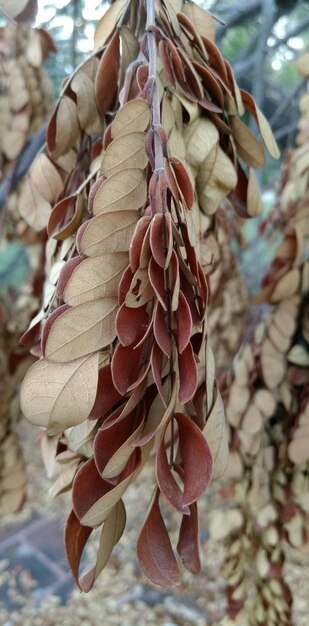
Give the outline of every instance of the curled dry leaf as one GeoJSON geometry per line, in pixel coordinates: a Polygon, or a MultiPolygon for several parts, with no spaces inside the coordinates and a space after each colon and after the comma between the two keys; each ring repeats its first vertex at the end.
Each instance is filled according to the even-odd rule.
{"type": "Polygon", "coordinates": [[[180,577],[177,563],[167,531],[159,506],[159,490],[157,489],[154,494],[147,516],[139,536],[137,544],[137,554],[140,564],[150,580],[157,584],[165,586],[178,586],[180,583],[180,577]]]}

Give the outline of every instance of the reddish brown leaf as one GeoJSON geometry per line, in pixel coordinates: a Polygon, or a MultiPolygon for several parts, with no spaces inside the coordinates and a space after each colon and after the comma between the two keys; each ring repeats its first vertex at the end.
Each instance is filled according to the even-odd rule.
{"type": "Polygon", "coordinates": [[[129,346],[136,343],[146,331],[149,323],[149,318],[146,305],[136,308],[127,307],[125,303],[123,303],[118,311],[116,319],[116,329],[119,340],[123,346],[129,346]]]}
{"type": "Polygon", "coordinates": [[[141,381],[146,376],[150,366],[150,361],[144,344],[140,345],[134,349],[132,346],[123,346],[119,343],[113,355],[111,367],[113,381],[116,388],[120,394],[124,395],[131,389],[137,386],[141,381]]]}
{"type": "Polygon", "coordinates": [[[171,257],[173,245],[173,241],[171,223],[171,217],[170,213],[166,213],[162,214],[156,214],[152,220],[150,232],[150,247],[154,258],[156,262],[161,268],[165,269],[168,267],[171,257]]]}
{"type": "Polygon", "coordinates": [[[177,550],[186,569],[195,574],[199,573],[201,569],[201,565],[199,551],[199,539],[198,535],[199,531],[198,524],[198,513],[197,504],[196,502],[190,505],[190,515],[183,515],[179,533],[179,538],[177,546],[177,550]]]}
{"type": "Polygon", "coordinates": [[[164,271],[155,261],[153,257],[150,260],[148,272],[150,282],[153,288],[155,293],[161,304],[166,311],[166,297],[167,297],[164,278],[164,271]]]}
{"type": "Polygon", "coordinates": [[[207,442],[202,432],[190,417],[182,413],[176,413],[175,416],[178,424],[179,436],[179,445],[182,461],[182,465],[184,473],[184,486],[183,507],[191,504],[201,497],[208,485],[212,474],[212,456],[207,442]]]}
{"type": "Polygon", "coordinates": [[[192,318],[189,306],[185,297],[180,290],[179,297],[179,301],[178,308],[175,312],[175,316],[177,327],[177,340],[179,353],[183,352],[189,343],[192,332],[192,318]]]}
{"type": "Polygon", "coordinates": [[[130,246],[129,253],[130,264],[132,272],[135,272],[139,268],[140,264],[140,260],[141,252],[144,240],[152,219],[151,216],[146,215],[141,217],[137,223],[135,229],[130,246]]]}
{"type": "Polygon", "coordinates": [[[150,580],[156,584],[164,586],[176,586],[180,584],[180,578],[177,563],[159,506],[159,490],[157,489],[152,500],[148,514],[139,536],[137,544],[137,554],[141,567],[150,580]]]}
{"type": "Polygon", "coordinates": [[[95,82],[95,92],[96,102],[99,110],[103,115],[112,108],[115,100],[118,89],[118,77],[120,53],[120,40],[119,31],[116,31],[104,52],[101,58],[98,69],[95,82]]]}
{"type": "Polygon", "coordinates": [[[163,362],[163,354],[158,345],[154,342],[151,353],[151,367],[154,381],[164,404],[165,402],[162,384],[163,362]]]}
{"type": "Polygon", "coordinates": [[[165,319],[165,315],[164,310],[159,301],[157,301],[154,311],[153,316],[153,330],[155,339],[158,345],[167,357],[171,358],[172,343],[168,328],[167,327],[167,320],[165,319]]]}
{"type": "Polygon", "coordinates": [[[92,457],[86,461],[82,465],[77,472],[74,479],[72,489],[72,499],[74,511],[80,521],[84,516],[95,503],[112,488],[112,485],[103,479],[102,479],[93,459],[92,457]]]}
{"type": "Polygon", "coordinates": [[[112,380],[111,369],[111,365],[107,365],[99,370],[99,376],[97,392],[96,399],[91,411],[91,417],[94,419],[99,419],[105,416],[112,408],[121,398],[121,396],[117,390],[116,390],[112,380]]]}
{"type": "Polygon", "coordinates": [[[81,589],[79,578],[79,570],[81,558],[84,548],[93,530],[92,528],[86,526],[82,526],[73,509],[69,515],[66,522],[64,534],[64,539],[66,555],[73,577],[77,585],[81,589]]]}
{"type": "Polygon", "coordinates": [[[193,398],[195,392],[197,387],[197,371],[196,364],[192,347],[190,342],[182,353],[178,355],[179,373],[180,381],[179,398],[180,402],[184,404],[193,398]]]}
{"type": "Polygon", "coordinates": [[[115,453],[130,436],[135,429],[139,425],[139,420],[136,420],[136,411],[132,411],[129,415],[126,416],[126,419],[120,422],[114,421],[114,423],[110,423],[107,428],[100,428],[95,437],[93,444],[93,450],[94,458],[97,468],[102,476],[106,465],[115,453]]]}
{"type": "Polygon", "coordinates": [[[194,189],[192,185],[191,181],[185,167],[181,161],[173,157],[169,159],[171,165],[176,178],[177,182],[187,206],[190,210],[192,208],[194,201],[194,189]]]}
{"type": "Polygon", "coordinates": [[[173,468],[171,468],[168,462],[165,439],[166,431],[165,427],[156,456],[156,474],[157,482],[161,492],[175,509],[183,513],[189,514],[189,507],[183,505],[183,493],[173,475],[173,468]]]}
{"type": "Polygon", "coordinates": [[[58,295],[62,297],[65,287],[68,281],[74,270],[82,261],[86,259],[86,255],[79,255],[74,257],[66,262],[61,271],[59,277],[57,284],[57,289],[58,295]]]}
{"type": "Polygon", "coordinates": [[[75,233],[80,224],[83,213],[83,200],[82,196],[73,195],[59,201],[54,207],[50,215],[47,229],[49,237],[53,237],[57,240],[63,240],[75,233]]]}

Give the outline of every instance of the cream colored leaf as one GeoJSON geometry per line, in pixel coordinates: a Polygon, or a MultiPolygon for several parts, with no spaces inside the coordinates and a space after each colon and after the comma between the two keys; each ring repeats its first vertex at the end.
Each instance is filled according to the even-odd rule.
{"type": "Polygon", "coordinates": [[[138,98],[125,103],[119,110],[112,123],[111,128],[111,132],[113,139],[121,135],[139,131],[145,131],[150,122],[150,112],[149,105],[145,100],[138,98]]]}
{"type": "Polygon", "coordinates": [[[130,28],[127,26],[122,25],[120,28],[121,44],[121,51],[122,49],[121,60],[120,85],[122,86],[125,80],[126,72],[129,66],[135,61],[138,56],[140,50],[140,46],[138,40],[130,28]]]}
{"type": "Polygon", "coordinates": [[[118,307],[118,302],[116,298],[103,298],[84,303],[65,311],[56,318],[49,331],[45,348],[45,356],[50,360],[54,362],[61,363],[74,360],[98,350],[110,344],[114,339],[116,335],[115,324],[115,318],[118,307]]]}
{"type": "Polygon", "coordinates": [[[193,122],[189,124],[184,130],[183,134],[187,150],[187,158],[190,164],[195,168],[199,168],[210,152],[219,141],[219,134],[215,125],[208,119],[200,117],[193,122]]]}
{"type": "Polygon", "coordinates": [[[185,3],[184,1],[182,10],[185,15],[190,19],[196,30],[199,35],[206,38],[215,43],[215,27],[214,20],[210,13],[197,5],[193,3],[185,3]]]}
{"type": "Polygon", "coordinates": [[[11,161],[16,159],[20,153],[25,144],[26,138],[26,132],[18,130],[7,130],[2,138],[2,144],[1,148],[6,158],[11,161]]]}
{"type": "Polygon", "coordinates": [[[106,297],[117,297],[119,281],[129,261],[128,253],[122,252],[111,254],[107,254],[83,260],[73,271],[65,287],[63,294],[63,300],[71,306],[75,306],[96,299],[106,297]]]}
{"type": "Polygon", "coordinates": [[[234,533],[242,527],[244,520],[242,513],[236,509],[232,509],[227,511],[217,510],[212,512],[210,519],[209,527],[210,537],[217,541],[221,540],[227,537],[230,533],[234,533]]]}
{"type": "Polygon", "coordinates": [[[263,207],[261,193],[258,181],[254,171],[252,168],[249,168],[248,184],[247,193],[247,211],[249,216],[254,217],[261,214],[263,207]]]}
{"type": "Polygon", "coordinates": [[[148,273],[148,269],[138,269],[135,273],[132,280],[130,287],[125,299],[125,302],[128,307],[137,308],[145,304],[153,297],[154,293],[153,289],[149,280],[148,273]]]}
{"type": "Polygon", "coordinates": [[[0,4],[0,8],[6,15],[8,17],[19,22],[25,22],[32,21],[35,17],[37,10],[37,2],[32,0],[1,0],[0,4]]]}
{"type": "Polygon", "coordinates": [[[283,299],[286,299],[290,297],[298,291],[300,283],[300,272],[298,268],[294,268],[287,272],[283,277],[279,279],[271,295],[270,302],[275,303],[283,299]]]}
{"type": "Polygon", "coordinates": [[[95,527],[105,521],[119,500],[121,499],[127,488],[137,475],[138,471],[136,470],[121,482],[94,503],[84,516],[80,520],[81,524],[86,526],[95,527]]]}
{"type": "Polygon", "coordinates": [[[213,214],[222,200],[227,196],[229,192],[233,190],[237,183],[237,175],[234,166],[230,160],[219,146],[215,145],[202,164],[196,180],[200,206],[207,216],[213,214]]]}
{"type": "Polygon", "coordinates": [[[49,434],[55,434],[84,421],[90,413],[96,397],[98,377],[98,352],[68,363],[55,364],[46,359],[39,360],[29,369],[21,386],[21,410],[28,420],[34,424],[47,428],[49,434]]]}
{"type": "Polygon", "coordinates": [[[276,399],[273,393],[266,389],[259,389],[254,393],[253,400],[254,404],[266,419],[270,418],[273,414],[276,408],[276,399]]]}
{"type": "Polygon", "coordinates": [[[38,68],[42,65],[43,59],[42,47],[41,38],[39,32],[33,30],[31,34],[32,35],[27,46],[25,53],[25,57],[29,63],[33,67],[38,68]]]}
{"type": "Polygon", "coordinates": [[[71,488],[73,480],[80,462],[80,458],[77,454],[71,461],[61,466],[61,469],[59,475],[48,491],[49,498],[52,498],[60,494],[65,492],[71,488]]]}
{"type": "Polygon", "coordinates": [[[217,478],[223,474],[227,466],[228,458],[228,446],[226,434],[224,407],[220,393],[218,390],[215,403],[206,422],[203,432],[209,446],[213,460],[213,471],[212,478],[217,478]]]}
{"type": "Polygon", "coordinates": [[[18,203],[18,209],[20,214],[24,219],[28,225],[36,231],[40,231],[47,226],[48,221],[51,210],[51,204],[42,195],[32,180],[29,174],[22,187],[18,203]]]}
{"type": "Polygon", "coordinates": [[[101,168],[101,173],[107,177],[113,174],[132,168],[144,169],[148,163],[148,159],[145,150],[145,135],[141,132],[134,132],[116,138],[110,143],[104,155],[101,168]]]}
{"type": "Polygon", "coordinates": [[[80,134],[80,129],[77,112],[77,107],[73,99],[65,95],[59,101],[56,112],[56,125],[55,148],[52,153],[52,157],[56,158],[68,152],[76,143],[80,134]]]}
{"type": "Polygon", "coordinates": [[[308,437],[308,433],[307,436],[298,437],[290,442],[288,448],[288,455],[290,460],[295,464],[299,464],[307,462],[309,459],[309,452],[308,437]]]}
{"type": "Polygon", "coordinates": [[[309,225],[308,212],[304,212],[304,214],[300,215],[295,222],[294,227],[297,240],[297,254],[294,263],[295,266],[299,265],[305,261],[309,256],[309,225]]]}
{"type": "Polygon", "coordinates": [[[106,41],[108,37],[112,32],[115,27],[120,16],[128,0],[115,0],[111,6],[107,10],[101,18],[97,24],[94,39],[94,50],[101,48],[106,41]]]}
{"type": "Polygon", "coordinates": [[[301,367],[309,367],[309,355],[308,351],[305,346],[301,345],[294,345],[288,353],[287,358],[289,362],[297,365],[301,367]]]}
{"type": "Polygon", "coordinates": [[[257,115],[259,128],[265,144],[268,151],[271,156],[276,159],[279,159],[280,153],[278,146],[275,140],[270,126],[266,118],[260,109],[255,105],[256,113],[257,115]]]}
{"type": "Polygon", "coordinates": [[[100,119],[100,115],[96,105],[94,83],[84,70],[82,67],[73,77],[71,81],[71,87],[77,98],[77,114],[80,127],[90,134],[100,130],[102,124],[100,119]]]}
{"type": "Polygon", "coordinates": [[[122,500],[119,500],[106,519],[101,532],[99,545],[97,555],[97,559],[94,574],[94,581],[103,570],[109,559],[113,548],[118,542],[122,535],[126,524],[126,512],[122,500]]]}
{"type": "Polygon", "coordinates": [[[255,434],[261,431],[263,426],[263,419],[261,414],[255,405],[250,405],[247,410],[242,420],[241,428],[246,432],[251,434],[255,434]]]}
{"type": "Polygon", "coordinates": [[[265,156],[263,148],[261,144],[255,136],[250,130],[238,117],[233,115],[234,116],[230,116],[230,124],[238,153],[239,155],[249,167],[263,167],[265,163],[265,156]]]}
{"type": "Polygon", "coordinates": [[[281,382],[284,376],[285,372],[285,366],[284,359],[281,353],[277,351],[268,338],[263,342],[262,346],[260,360],[261,358],[261,365],[264,382],[268,389],[275,389],[281,382]]]}
{"type": "Polygon", "coordinates": [[[67,438],[70,450],[74,452],[79,452],[79,454],[83,454],[84,456],[88,456],[88,455],[83,452],[88,443],[90,442],[90,452],[89,456],[92,456],[92,443],[95,433],[93,432],[97,424],[96,420],[87,420],[76,426],[66,429],[65,434],[67,438]]]}
{"type": "Polygon", "coordinates": [[[96,193],[93,204],[93,214],[97,215],[110,212],[114,210],[117,211],[137,210],[145,204],[147,197],[147,185],[144,172],[140,169],[128,169],[124,172],[118,172],[106,179],[96,193]]]}
{"type": "Polygon", "coordinates": [[[93,218],[89,221],[86,228],[83,232],[80,243],[80,250],[88,256],[93,257],[98,255],[116,252],[122,252],[128,250],[134,233],[138,216],[136,211],[114,211],[109,213],[104,213],[93,218]]]}
{"type": "Polygon", "coordinates": [[[37,156],[32,165],[29,174],[34,184],[40,192],[40,193],[48,202],[52,203],[56,201],[63,188],[63,181],[58,171],[46,154],[42,153],[37,156]]]}

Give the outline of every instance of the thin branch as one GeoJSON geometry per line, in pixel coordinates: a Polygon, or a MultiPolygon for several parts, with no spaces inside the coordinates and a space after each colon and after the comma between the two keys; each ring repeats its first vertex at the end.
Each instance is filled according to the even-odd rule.
{"type": "Polygon", "coordinates": [[[277,14],[274,0],[262,0],[262,22],[259,31],[259,35],[256,53],[254,57],[254,78],[252,88],[252,95],[258,107],[262,108],[264,99],[264,62],[267,51],[267,41],[274,24],[277,14]]]}
{"type": "Polygon", "coordinates": [[[294,121],[292,124],[290,123],[278,129],[274,132],[274,136],[276,140],[281,139],[286,136],[293,133],[297,130],[298,125],[298,121],[294,121]]]}
{"type": "Polygon", "coordinates": [[[273,126],[277,121],[280,116],[287,108],[293,101],[306,84],[307,80],[303,78],[293,89],[287,96],[286,98],[282,100],[276,110],[272,116],[269,121],[270,125],[273,126]]]}

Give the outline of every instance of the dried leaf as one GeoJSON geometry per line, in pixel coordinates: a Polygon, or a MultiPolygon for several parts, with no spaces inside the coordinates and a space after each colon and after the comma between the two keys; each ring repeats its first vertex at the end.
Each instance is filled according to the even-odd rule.
{"type": "Polygon", "coordinates": [[[45,355],[49,360],[59,363],[63,363],[77,359],[87,354],[89,354],[109,345],[114,339],[116,334],[115,325],[115,318],[117,310],[117,298],[107,297],[88,302],[83,303],[72,308],[69,308],[55,318],[49,317],[44,329],[43,344],[45,347],[45,355]]]}
{"type": "Polygon", "coordinates": [[[102,47],[105,43],[109,36],[113,31],[119,19],[127,1],[128,0],[114,0],[113,4],[106,11],[99,21],[96,27],[95,35],[94,40],[94,49],[96,50],[102,47]]]}
{"type": "Polygon", "coordinates": [[[211,453],[207,442],[203,434],[196,424],[192,420],[192,419],[183,413],[176,413],[175,418],[177,421],[179,432],[179,446],[181,455],[184,474],[183,478],[184,484],[183,507],[191,504],[201,497],[208,485],[212,475],[213,461],[211,453]]]}
{"type": "Polygon", "coordinates": [[[144,169],[148,163],[148,159],[144,149],[145,137],[143,132],[134,132],[115,138],[108,146],[103,158],[101,169],[102,174],[107,177],[118,172],[126,171],[129,168],[144,169]]]}
{"type": "Polygon", "coordinates": [[[224,407],[221,396],[219,391],[217,390],[215,402],[208,417],[204,428],[203,429],[203,433],[206,438],[213,460],[213,479],[220,477],[225,471],[228,461],[228,446],[226,434],[225,421],[224,407]]]}
{"type": "Polygon", "coordinates": [[[97,107],[103,116],[106,112],[113,108],[118,90],[118,77],[120,57],[120,39],[119,32],[116,31],[104,51],[99,64],[95,82],[95,95],[97,107]]]}
{"type": "Polygon", "coordinates": [[[249,167],[263,167],[265,163],[265,157],[263,147],[253,133],[249,129],[235,114],[230,117],[230,123],[238,154],[249,167]]]}
{"type": "Polygon", "coordinates": [[[194,503],[190,505],[190,516],[183,515],[179,533],[179,538],[177,546],[177,551],[180,556],[185,567],[191,572],[195,574],[199,573],[201,569],[201,565],[199,553],[198,515],[197,506],[198,504],[194,503]]]}
{"type": "Polygon", "coordinates": [[[111,127],[111,131],[113,139],[129,133],[145,131],[150,122],[150,112],[149,105],[145,100],[138,98],[124,104],[119,110],[112,123],[111,127]]]}
{"type": "Polygon", "coordinates": [[[53,363],[43,358],[30,367],[21,386],[21,409],[24,414],[33,424],[43,426],[48,429],[49,434],[55,434],[75,425],[82,423],[90,414],[96,396],[98,377],[98,352],[68,363],[53,363]]]}
{"type": "Polygon", "coordinates": [[[124,172],[118,172],[108,177],[101,185],[94,196],[93,205],[93,212],[95,216],[108,213],[112,211],[120,211],[137,210],[145,204],[147,196],[147,188],[144,171],[142,169],[128,169],[124,172]]]}
{"type": "MultiPolygon", "coordinates": [[[[119,252],[112,254],[106,254],[83,260],[74,270],[69,277],[63,291],[63,301],[72,306],[76,306],[83,303],[100,298],[113,297],[117,298],[119,281],[128,263],[128,254],[124,252],[119,252]]],[[[67,269],[65,265],[63,272],[67,269]]]]}
{"type": "Polygon", "coordinates": [[[19,23],[25,23],[34,21],[38,8],[37,4],[37,0],[1,0],[0,8],[5,14],[8,17],[19,23]]]}
{"type": "Polygon", "coordinates": [[[200,206],[206,215],[212,215],[216,210],[221,201],[229,192],[233,190],[237,182],[237,177],[235,169],[231,161],[219,146],[215,145],[201,165],[196,181],[200,206]]]}
{"type": "Polygon", "coordinates": [[[249,93],[244,90],[241,90],[241,97],[246,109],[249,111],[256,121],[259,127],[262,136],[269,153],[273,158],[277,159],[281,156],[276,142],[274,138],[269,124],[267,120],[264,115],[257,106],[252,97],[249,93]]]}
{"type": "Polygon", "coordinates": [[[129,248],[138,217],[136,211],[115,211],[98,215],[82,225],[77,235],[77,241],[78,249],[84,254],[91,257],[118,252],[126,252],[129,248]]]}
{"type": "Polygon", "coordinates": [[[156,584],[164,586],[178,586],[180,582],[179,572],[175,556],[170,541],[161,513],[159,506],[159,490],[156,490],[152,499],[148,513],[137,542],[137,554],[141,567],[150,580],[156,584]]]}

